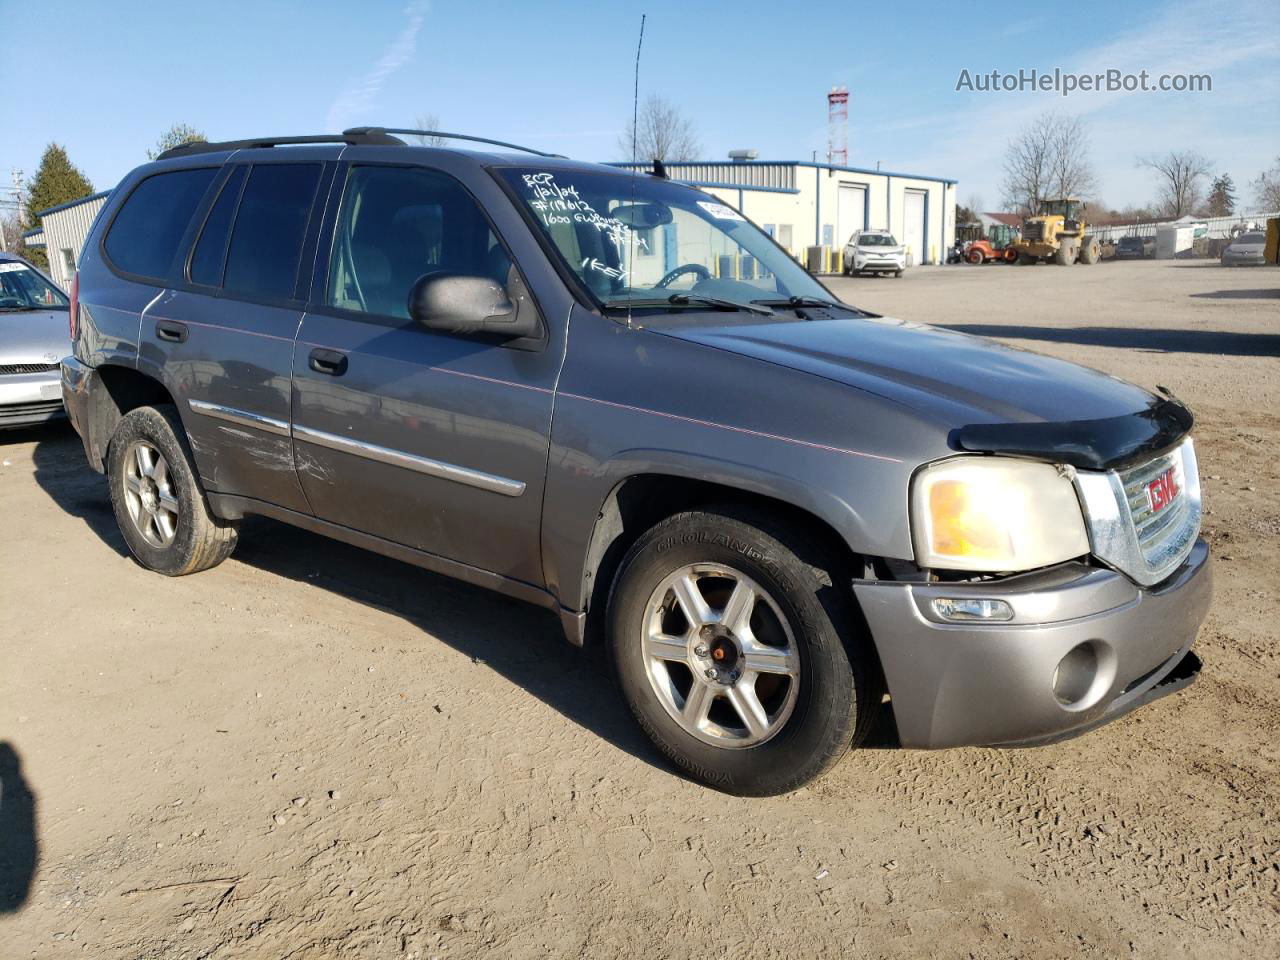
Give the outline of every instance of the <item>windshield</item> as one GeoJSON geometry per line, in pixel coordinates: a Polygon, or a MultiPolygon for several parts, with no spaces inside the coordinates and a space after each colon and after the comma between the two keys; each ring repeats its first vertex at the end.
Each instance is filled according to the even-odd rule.
{"type": "Polygon", "coordinates": [[[1261,233],[1246,233],[1238,237],[1234,242],[1238,244],[1265,244],[1265,236],[1261,233]]]}
{"type": "Polygon", "coordinates": [[[648,175],[572,170],[547,171],[534,168],[503,168],[496,171],[509,184],[521,203],[525,205],[564,263],[604,306],[620,306],[635,301],[666,304],[684,299],[711,298],[738,303],[806,297],[830,300],[828,292],[766,235],[731,208],[702,191],[648,175]]]}
{"type": "Polygon", "coordinates": [[[25,263],[13,261],[0,261],[0,310],[66,309],[68,303],[67,298],[36,271],[25,263]]]}
{"type": "Polygon", "coordinates": [[[857,246],[896,246],[897,244],[893,236],[889,234],[864,234],[859,236],[857,246]]]}

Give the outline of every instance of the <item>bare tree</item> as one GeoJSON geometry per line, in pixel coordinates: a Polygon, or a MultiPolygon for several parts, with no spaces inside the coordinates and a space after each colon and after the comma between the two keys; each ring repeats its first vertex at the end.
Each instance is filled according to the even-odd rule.
{"type": "Polygon", "coordinates": [[[965,205],[972,211],[980,214],[984,209],[984,203],[980,194],[976,193],[971,193],[965,205]]]}
{"type": "MultiPolygon", "coordinates": [[[[438,115],[433,113],[419,114],[415,119],[415,124],[418,129],[425,130],[440,130],[440,121],[438,115]]],[[[436,147],[446,146],[447,138],[433,135],[420,134],[418,135],[411,135],[411,139],[415,141],[421,146],[436,147]]]]}
{"type": "Polygon", "coordinates": [[[1087,125],[1082,118],[1050,110],[1038,116],[1009,143],[1006,149],[1002,187],[1004,207],[1025,214],[1034,213],[1039,199],[1064,196],[1086,197],[1095,189],[1096,183],[1089,154],[1090,149],[1087,125]]]}
{"type": "Polygon", "coordinates": [[[695,159],[701,150],[691,123],[674,104],[657,95],[652,95],[640,106],[637,124],[628,123],[626,132],[619,142],[619,150],[625,158],[643,162],[655,160],[669,162],[695,159]]]}
{"type": "Polygon", "coordinates": [[[1255,202],[1258,212],[1265,213],[1272,213],[1280,210],[1280,155],[1270,169],[1262,172],[1251,184],[1255,194],[1255,202]]]}
{"type": "Polygon", "coordinates": [[[147,150],[147,156],[149,160],[154,160],[163,153],[168,150],[191,143],[204,142],[208,141],[205,134],[185,123],[177,123],[170,127],[158,140],[154,148],[147,150]]]}
{"type": "Polygon", "coordinates": [[[1150,156],[1138,158],[1138,166],[1150,169],[1156,174],[1159,185],[1159,202],[1162,215],[1176,219],[1193,212],[1203,201],[1202,181],[1208,178],[1212,171],[1212,163],[1196,150],[1170,151],[1163,156],[1150,156]]]}

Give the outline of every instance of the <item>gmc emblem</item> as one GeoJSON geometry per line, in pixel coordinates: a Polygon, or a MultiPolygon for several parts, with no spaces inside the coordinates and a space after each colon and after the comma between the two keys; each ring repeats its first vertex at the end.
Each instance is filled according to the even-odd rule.
{"type": "Polygon", "coordinates": [[[1158,512],[1169,506],[1176,498],[1181,491],[1176,482],[1175,469],[1171,467],[1155,479],[1148,483],[1146,488],[1148,500],[1153,513],[1158,512]]]}

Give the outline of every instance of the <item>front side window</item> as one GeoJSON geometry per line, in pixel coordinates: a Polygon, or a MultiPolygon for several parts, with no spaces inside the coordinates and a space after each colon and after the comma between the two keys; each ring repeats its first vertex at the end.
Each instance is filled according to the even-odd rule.
{"type": "Polygon", "coordinates": [[[68,299],[39,273],[24,262],[0,260],[0,312],[11,312],[54,309],[67,309],[68,299]]]}
{"type": "Polygon", "coordinates": [[[294,297],[303,242],[321,171],[320,164],[271,164],[254,166],[249,174],[235,219],[226,258],[224,287],[228,292],[266,299],[289,299],[294,297]]]}
{"type": "Polygon", "coordinates": [[[437,171],[410,167],[355,166],[346,183],[330,261],[327,303],[337,308],[408,320],[408,294],[422,275],[439,272],[488,277],[506,286],[512,263],[475,201],[455,180],[437,171]]]}
{"type": "Polygon", "coordinates": [[[567,267],[606,308],[640,301],[659,305],[695,295],[743,302],[804,296],[829,299],[829,293],[759,229],[734,210],[703,191],[647,175],[570,169],[505,168],[498,170],[567,267]]]}
{"type": "Polygon", "coordinates": [[[152,279],[163,280],[168,279],[177,249],[195,211],[217,172],[216,167],[202,167],[155,174],[138,184],[115,216],[104,241],[104,249],[111,264],[121,271],[152,279]]]}

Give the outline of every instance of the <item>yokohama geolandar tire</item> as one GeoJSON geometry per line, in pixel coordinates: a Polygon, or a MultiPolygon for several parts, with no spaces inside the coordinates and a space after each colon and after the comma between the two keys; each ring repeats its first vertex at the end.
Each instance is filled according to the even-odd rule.
{"type": "Polygon", "coordinates": [[[112,505],[119,528],[132,554],[144,567],[169,576],[179,576],[207,569],[221,563],[233,551],[237,536],[237,523],[212,516],[196,474],[183,428],[173,405],[160,405],[133,409],[122,419],[111,439],[108,456],[108,478],[112,505]]]}
{"type": "Polygon", "coordinates": [[[865,739],[880,700],[880,672],[852,605],[846,573],[833,559],[814,551],[811,540],[759,513],[730,507],[677,514],[645,533],[625,556],[613,585],[608,613],[610,657],[621,689],[638,722],[660,750],[691,776],[728,793],[761,796],[790,792],[826,772],[852,746],[865,739]]]}

